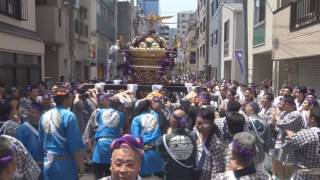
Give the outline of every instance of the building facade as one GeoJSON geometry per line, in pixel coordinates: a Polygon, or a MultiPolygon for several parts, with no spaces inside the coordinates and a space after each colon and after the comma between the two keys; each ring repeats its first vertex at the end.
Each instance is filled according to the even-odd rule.
{"type": "Polygon", "coordinates": [[[205,0],[198,0],[197,3],[197,18],[196,18],[198,35],[198,39],[197,46],[198,44],[197,51],[197,60],[196,64],[197,68],[197,76],[200,77],[205,77],[210,78],[210,74],[211,68],[208,64],[208,52],[209,48],[208,44],[209,40],[208,36],[209,32],[209,19],[208,21],[209,13],[209,9],[208,4],[209,6],[209,1],[205,0]]]}
{"type": "Polygon", "coordinates": [[[37,31],[44,40],[46,47],[45,57],[46,75],[48,77],[48,81],[55,81],[59,80],[72,81],[92,80],[97,79],[103,80],[105,72],[108,52],[108,48],[115,43],[116,37],[117,8],[115,0],[96,0],[88,1],[80,0],[73,8],[73,22],[70,21],[70,8],[69,4],[62,0],[38,0],[36,8],[37,18],[37,31]],[[71,54],[70,45],[71,41],[74,46],[74,59],[72,63],[71,59],[71,54]],[[70,26],[74,25],[73,40],[70,39],[70,26]]]}
{"type": "MultiPolygon", "coordinates": [[[[210,67],[211,65],[211,77],[215,79],[223,79],[225,74],[223,71],[222,67],[224,62],[222,59],[224,58],[224,54],[221,53],[224,48],[224,36],[223,38],[222,34],[224,31],[223,26],[224,28],[224,23],[222,20],[223,16],[222,12],[223,6],[225,3],[227,6],[223,8],[228,7],[232,8],[229,10],[236,10],[231,14],[237,15],[236,11],[238,11],[240,7],[239,7],[242,2],[242,0],[227,0],[223,1],[219,0],[210,0],[209,11],[209,61],[208,63],[210,67]],[[229,5],[227,4],[232,4],[234,5],[229,5]]],[[[224,14],[229,16],[227,19],[232,17],[229,17],[230,13],[226,13],[224,14]]],[[[232,74],[228,73],[227,73],[229,78],[232,74]]],[[[228,8],[224,10],[228,11],[228,8]]],[[[234,52],[231,53],[234,54],[234,52]]],[[[228,67],[228,62],[227,65],[228,67]]]]}
{"type": "Polygon", "coordinates": [[[96,43],[97,57],[96,55],[97,63],[97,78],[101,80],[107,78],[107,72],[111,76],[116,74],[116,69],[117,63],[115,60],[111,61],[107,61],[110,59],[109,55],[109,51],[110,47],[116,43],[118,28],[118,23],[119,19],[118,16],[118,12],[119,8],[117,4],[117,1],[113,0],[97,0],[97,10],[93,12],[93,17],[96,17],[96,21],[92,20],[92,24],[96,23],[95,29],[92,29],[92,32],[96,32],[92,38],[96,43]]]}
{"type": "Polygon", "coordinates": [[[162,25],[161,27],[160,25],[160,30],[159,32],[160,36],[164,38],[166,41],[167,45],[169,44],[170,36],[170,27],[167,25],[162,25]]]}
{"type": "Polygon", "coordinates": [[[194,23],[195,24],[188,24],[191,26],[189,26],[186,38],[185,58],[186,73],[189,74],[196,75],[197,73],[197,62],[196,58],[197,46],[197,42],[196,38],[198,37],[197,32],[196,24],[197,24],[195,20],[194,23]]]}
{"type": "Polygon", "coordinates": [[[171,49],[173,49],[175,45],[175,41],[177,40],[177,29],[175,28],[170,28],[169,31],[169,38],[168,47],[171,49]]]}
{"type": "Polygon", "coordinates": [[[319,21],[320,11],[320,2],[316,0],[299,0],[292,2],[282,1],[278,1],[278,9],[274,12],[273,41],[272,55],[273,63],[273,80],[276,92],[280,89],[283,84],[299,85],[303,85],[316,90],[317,95],[319,95],[320,87],[319,81],[320,79],[320,53],[319,49],[320,33],[320,26],[319,21]]]}
{"type": "Polygon", "coordinates": [[[243,26],[242,4],[236,3],[229,3],[227,4],[223,4],[221,8],[222,14],[221,18],[222,23],[221,44],[221,75],[220,75],[222,79],[242,81],[242,73],[241,66],[242,66],[236,56],[236,52],[243,52],[244,44],[243,33],[244,35],[243,26]]]}
{"type": "Polygon", "coordinates": [[[143,13],[146,17],[147,16],[151,14],[159,15],[159,0],[140,0],[140,6],[142,7],[143,13]]]}
{"type": "Polygon", "coordinates": [[[179,12],[177,15],[177,34],[179,38],[182,38],[186,36],[187,35],[190,24],[194,24],[192,23],[195,22],[195,12],[193,11],[182,11],[184,12],[179,12]]]}
{"type": "Polygon", "coordinates": [[[35,84],[45,80],[44,56],[45,50],[45,46],[42,39],[36,32],[36,24],[35,1],[19,0],[5,0],[0,2],[0,82],[7,87],[14,86],[24,87],[29,84],[35,84]]]}
{"type": "Polygon", "coordinates": [[[248,1],[248,66],[249,82],[260,82],[266,79],[272,79],[272,46],[273,48],[272,39],[274,18],[273,13],[277,7],[277,1],[270,1],[268,2],[264,0],[255,0],[253,1],[248,1]]]}

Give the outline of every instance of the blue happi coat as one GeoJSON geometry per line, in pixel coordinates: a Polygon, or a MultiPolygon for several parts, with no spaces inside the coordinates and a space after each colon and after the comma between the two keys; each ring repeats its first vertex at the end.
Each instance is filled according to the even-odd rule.
{"type": "Polygon", "coordinates": [[[16,131],[16,137],[26,148],[36,162],[43,162],[43,148],[41,147],[41,143],[38,129],[33,126],[28,122],[25,122],[19,126],[16,131]]]}
{"type": "Polygon", "coordinates": [[[124,113],[119,111],[112,108],[109,108],[105,109],[100,109],[97,114],[98,129],[97,130],[95,136],[96,144],[92,157],[92,162],[100,164],[111,164],[111,155],[112,151],[111,148],[111,144],[114,139],[119,138],[122,134],[123,128],[125,124],[126,118],[124,113]]]}
{"type": "Polygon", "coordinates": [[[44,180],[74,180],[78,179],[78,168],[75,161],[73,159],[73,154],[85,148],[82,140],[78,123],[77,119],[75,114],[61,106],[58,106],[47,112],[41,117],[39,130],[44,152],[45,152],[44,165],[44,180]]]}
{"type": "Polygon", "coordinates": [[[142,176],[151,174],[153,173],[162,172],[164,167],[164,161],[160,155],[156,150],[156,148],[157,142],[161,141],[161,132],[158,120],[156,115],[151,113],[142,113],[142,114],[135,117],[132,122],[131,127],[131,133],[134,137],[143,139],[146,148],[145,150],[143,159],[141,167],[141,174],[142,176]]]}

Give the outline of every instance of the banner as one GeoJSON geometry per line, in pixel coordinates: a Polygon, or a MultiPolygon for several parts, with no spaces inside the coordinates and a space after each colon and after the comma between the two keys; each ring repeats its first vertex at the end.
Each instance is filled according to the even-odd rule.
{"type": "Polygon", "coordinates": [[[244,71],[243,67],[244,63],[244,51],[241,49],[237,49],[239,50],[235,50],[235,57],[238,63],[239,63],[241,74],[242,75],[244,71]]]}

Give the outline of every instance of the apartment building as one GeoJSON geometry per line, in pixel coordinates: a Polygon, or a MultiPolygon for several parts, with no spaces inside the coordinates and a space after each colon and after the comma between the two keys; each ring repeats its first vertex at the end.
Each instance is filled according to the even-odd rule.
{"type": "Polygon", "coordinates": [[[191,23],[195,22],[195,17],[196,19],[195,12],[193,11],[182,11],[177,14],[177,34],[179,38],[185,37],[187,35],[190,24],[193,24],[191,23]]]}
{"type": "Polygon", "coordinates": [[[37,32],[44,40],[46,49],[45,56],[46,75],[49,81],[56,81],[62,79],[68,81],[78,81],[92,79],[104,79],[105,64],[106,64],[108,54],[107,49],[115,43],[116,35],[116,1],[112,0],[91,0],[93,1],[80,0],[75,2],[73,10],[74,40],[74,52],[70,52],[70,48],[69,28],[71,22],[69,16],[71,9],[67,1],[61,0],[38,0],[36,4],[37,24],[37,32]],[[71,63],[71,53],[74,53],[74,61],[71,63]]]}
{"type": "Polygon", "coordinates": [[[209,6],[209,1],[207,0],[198,0],[197,3],[197,14],[196,18],[198,35],[197,40],[198,38],[197,46],[198,44],[197,51],[197,73],[198,77],[208,77],[212,76],[206,72],[211,72],[211,68],[208,64],[208,51],[209,49],[208,44],[209,40],[208,38],[209,30],[208,32],[209,25],[208,21],[209,22],[208,18],[209,14],[209,9],[208,4],[209,6]]]}
{"type": "Polygon", "coordinates": [[[2,0],[0,3],[0,82],[7,87],[14,86],[24,87],[29,84],[34,84],[39,82],[45,80],[44,56],[45,50],[45,46],[43,41],[40,36],[36,32],[36,24],[35,1],[21,0],[2,0]]]}
{"type": "Polygon", "coordinates": [[[175,28],[169,28],[169,38],[168,47],[172,49],[173,49],[175,45],[175,41],[177,38],[177,29],[175,28]]]}
{"type": "Polygon", "coordinates": [[[167,45],[169,44],[170,36],[170,27],[167,25],[162,25],[161,27],[160,25],[160,30],[159,32],[160,36],[164,38],[166,41],[167,45]]]}
{"type": "Polygon", "coordinates": [[[45,61],[45,76],[47,77],[46,82],[54,82],[62,79],[66,80],[70,80],[70,63],[69,58],[68,29],[68,5],[64,4],[62,0],[52,1],[54,0],[37,0],[35,9],[37,26],[36,24],[36,30],[43,40],[45,44],[45,53],[44,57],[45,61]]]}
{"type": "MultiPolygon", "coordinates": [[[[117,39],[118,31],[119,28],[118,23],[122,18],[118,19],[118,12],[119,8],[121,8],[116,0],[96,0],[97,8],[92,14],[93,17],[91,21],[92,24],[97,24],[92,26],[92,32],[95,32],[92,37],[96,43],[97,57],[96,55],[97,65],[97,78],[101,80],[107,78],[107,72],[110,76],[114,76],[117,74],[116,69],[118,62],[114,60],[110,62],[109,59],[111,59],[109,51],[111,46],[115,44],[117,39]],[[93,19],[96,18],[96,21],[93,19]]],[[[128,33],[129,34],[132,32],[128,33]]]]}
{"type": "Polygon", "coordinates": [[[272,55],[273,41],[272,34],[273,36],[274,11],[278,8],[276,1],[256,0],[248,1],[248,66],[249,82],[260,82],[266,79],[272,79],[273,65],[273,59],[272,55]]]}
{"type": "Polygon", "coordinates": [[[278,8],[274,11],[273,34],[272,38],[273,40],[272,56],[273,62],[273,79],[275,90],[279,90],[282,84],[302,85],[314,88],[319,96],[320,87],[320,83],[318,83],[320,79],[320,53],[319,49],[320,35],[320,1],[316,0],[307,0],[285,1],[277,1],[278,8]]]}
{"type": "MultiPolygon", "coordinates": [[[[244,24],[242,12],[242,3],[229,3],[227,4],[222,4],[221,11],[221,20],[222,24],[221,35],[221,45],[220,43],[221,50],[220,55],[221,53],[221,74],[220,76],[222,79],[242,81],[243,69],[243,64],[241,59],[237,58],[237,53],[243,54],[244,50],[244,41],[243,36],[244,32],[244,28],[243,24],[244,24]]],[[[210,42],[213,43],[215,42],[210,42]]]]}

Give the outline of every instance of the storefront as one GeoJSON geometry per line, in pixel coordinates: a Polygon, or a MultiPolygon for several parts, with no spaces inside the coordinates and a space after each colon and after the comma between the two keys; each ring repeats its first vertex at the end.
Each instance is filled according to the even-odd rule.
{"type": "Polygon", "coordinates": [[[38,56],[22,54],[4,52],[0,52],[0,81],[8,87],[13,86],[25,86],[29,84],[36,84],[40,82],[42,80],[41,75],[41,56],[38,56]]]}

